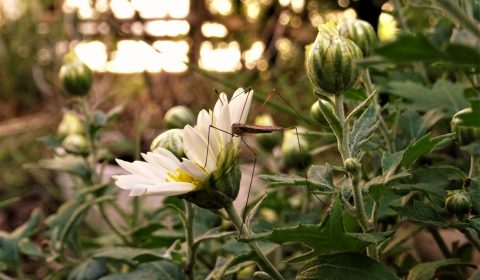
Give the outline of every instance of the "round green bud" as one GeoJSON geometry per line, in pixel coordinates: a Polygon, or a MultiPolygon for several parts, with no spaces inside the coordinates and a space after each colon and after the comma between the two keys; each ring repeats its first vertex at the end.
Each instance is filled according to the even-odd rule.
{"type": "Polygon", "coordinates": [[[180,159],[185,156],[184,152],[183,139],[183,129],[170,129],[158,135],[152,142],[152,143],[149,149],[153,151],[158,148],[164,148],[168,150],[173,153],[176,157],[180,159]]]}
{"type": "Polygon", "coordinates": [[[258,271],[253,274],[253,279],[256,280],[272,280],[275,278],[273,278],[267,273],[262,271],[258,271]]]}
{"type": "Polygon", "coordinates": [[[85,64],[84,64],[73,52],[65,56],[63,64],[59,72],[59,78],[63,87],[65,91],[71,95],[76,96],[83,96],[87,94],[91,87],[93,83],[93,73],[91,69],[85,64]]]}
{"type": "Polygon", "coordinates": [[[309,152],[309,144],[305,136],[306,129],[302,127],[297,127],[297,129],[286,130],[284,133],[284,137],[281,148],[281,155],[284,163],[286,167],[299,168],[306,168],[312,162],[312,157],[309,152]]]}
{"type": "Polygon", "coordinates": [[[359,161],[355,158],[347,158],[344,162],[344,166],[347,171],[351,173],[356,173],[360,169],[361,165],[359,161]]]}
{"type": "Polygon", "coordinates": [[[65,150],[69,153],[81,155],[85,155],[88,154],[88,145],[87,140],[85,136],[80,134],[70,134],[72,135],[68,135],[62,142],[62,145],[65,150]]]}
{"type": "Polygon", "coordinates": [[[318,101],[314,102],[310,110],[310,114],[313,120],[320,124],[328,124],[327,120],[322,112],[320,105],[320,103],[321,103],[333,112],[333,108],[331,104],[327,101],[323,99],[319,98],[318,101]]]}
{"type": "Polygon", "coordinates": [[[306,57],[305,64],[307,74],[313,86],[316,93],[327,92],[325,93],[338,95],[352,87],[359,77],[360,70],[355,61],[362,58],[362,52],[358,46],[350,40],[339,35],[335,28],[329,25],[323,24],[319,28],[319,32],[306,57]]]}
{"type": "Polygon", "coordinates": [[[59,125],[57,131],[57,135],[62,139],[69,135],[74,134],[84,134],[85,132],[85,126],[84,124],[77,115],[71,112],[66,112],[63,117],[62,120],[59,125]]]}
{"type": "Polygon", "coordinates": [[[164,117],[164,123],[166,127],[170,129],[173,128],[179,128],[183,129],[186,125],[193,125],[195,122],[195,117],[192,111],[188,108],[184,106],[176,106],[174,107],[173,107],[167,111],[164,117]]]}
{"type": "Polygon", "coordinates": [[[366,21],[355,19],[356,20],[348,19],[344,19],[337,25],[337,29],[340,35],[349,39],[353,41],[362,51],[364,57],[369,56],[372,52],[376,45],[378,40],[374,29],[372,25],[366,21]]]}
{"type": "MultiPolygon", "coordinates": [[[[461,115],[472,114],[472,108],[466,108],[456,113],[453,117],[451,121],[451,129],[454,134],[455,132],[457,142],[461,145],[467,145],[473,142],[480,140],[480,127],[475,127],[463,125],[463,120],[461,119],[461,115]]],[[[480,121],[480,114],[478,118],[480,121]]]]}
{"type": "MultiPolygon", "coordinates": [[[[265,150],[269,151],[271,150],[280,143],[281,137],[281,133],[275,132],[271,133],[261,134],[257,134],[256,133],[255,138],[258,144],[265,150]]],[[[255,126],[256,125],[263,126],[274,126],[275,124],[273,119],[271,115],[267,114],[262,114],[264,115],[257,116],[254,121],[255,126]]]]}
{"type": "Polygon", "coordinates": [[[470,213],[472,205],[470,197],[468,193],[464,190],[456,190],[452,191],[449,191],[445,199],[445,208],[451,213],[457,215],[465,215],[470,213]]]}

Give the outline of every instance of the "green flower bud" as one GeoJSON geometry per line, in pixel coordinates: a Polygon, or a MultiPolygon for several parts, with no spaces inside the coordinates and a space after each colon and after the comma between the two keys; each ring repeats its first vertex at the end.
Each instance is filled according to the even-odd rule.
{"type": "Polygon", "coordinates": [[[309,152],[309,144],[304,134],[306,131],[306,129],[302,127],[297,127],[298,133],[294,129],[285,131],[283,140],[281,148],[281,153],[284,164],[288,167],[299,168],[305,168],[312,162],[312,158],[309,152]]]}
{"type": "Polygon", "coordinates": [[[472,206],[471,200],[469,195],[466,191],[462,190],[455,190],[453,191],[449,191],[445,199],[445,207],[450,213],[458,215],[464,215],[469,214],[472,206]]]}
{"type": "Polygon", "coordinates": [[[188,108],[184,106],[176,106],[174,107],[173,107],[167,111],[164,117],[164,123],[166,127],[170,129],[173,128],[179,128],[183,129],[186,125],[193,125],[195,122],[195,117],[191,110],[188,108]]]}
{"type": "Polygon", "coordinates": [[[84,134],[85,132],[85,126],[78,116],[71,112],[66,112],[63,117],[63,118],[58,127],[57,132],[58,136],[62,139],[69,135],[74,134],[84,134]]]}
{"type": "Polygon", "coordinates": [[[331,104],[327,101],[323,99],[320,98],[317,102],[313,103],[310,110],[310,114],[313,120],[320,124],[328,124],[328,122],[324,114],[323,114],[319,103],[321,103],[325,106],[330,109],[331,112],[333,112],[333,108],[331,104]]]}
{"type": "MultiPolygon", "coordinates": [[[[451,121],[451,128],[452,132],[456,134],[456,138],[457,142],[461,145],[467,145],[475,141],[480,140],[480,128],[478,127],[465,126],[460,116],[466,114],[472,114],[472,108],[466,108],[456,113],[453,117],[451,121]]],[[[480,121],[480,114],[478,118],[480,121]]]]}
{"type": "Polygon", "coordinates": [[[153,151],[158,148],[164,148],[168,150],[173,153],[176,157],[180,159],[185,156],[184,152],[183,141],[183,129],[170,129],[158,135],[152,142],[150,149],[153,151]]]}
{"type": "Polygon", "coordinates": [[[305,63],[307,74],[314,88],[315,92],[324,92],[337,95],[341,94],[342,92],[351,88],[357,80],[360,73],[359,67],[355,64],[355,60],[362,58],[362,53],[359,47],[349,39],[340,36],[333,26],[322,24],[319,28],[319,32],[313,45],[308,53],[305,63]]]}
{"type": "Polygon", "coordinates": [[[253,274],[253,279],[256,280],[272,280],[275,278],[273,278],[267,273],[262,271],[258,271],[253,274]]]}
{"type": "Polygon", "coordinates": [[[85,155],[88,154],[88,145],[87,140],[84,135],[76,134],[72,134],[70,135],[69,135],[63,140],[62,145],[65,150],[66,151],[73,154],[85,155]]]}
{"type": "Polygon", "coordinates": [[[360,169],[361,165],[359,161],[355,158],[347,158],[344,162],[344,166],[347,171],[351,173],[356,173],[360,169]]]}
{"type": "MultiPolygon", "coordinates": [[[[272,150],[272,149],[280,143],[281,138],[281,134],[277,132],[261,134],[256,134],[255,137],[259,145],[264,149],[268,151],[272,150]]],[[[254,123],[255,125],[264,126],[274,126],[275,124],[271,115],[267,114],[262,114],[264,115],[257,116],[255,119],[254,123]]]]}
{"type": "Polygon", "coordinates": [[[93,82],[93,74],[91,69],[85,64],[72,52],[72,53],[66,55],[62,66],[59,73],[59,78],[63,87],[67,93],[71,95],[78,96],[83,96],[87,94],[91,87],[93,82]]]}
{"type": "Polygon", "coordinates": [[[206,209],[219,209],[224,208],[232,203],[236,198],[239,192],[241,177],[241,173],[238,161],[238,151],[231,152],[232,148],[227,148],[219,160],[222,164],[207,178],[197,190],[180,196],[179,197],[184,199],[206,209]]]}
{"type": "Polygon", "coordinates": [[[339,34],[353,41],[362,51],[364,57],[369,56],[376,45],[378,40],[374,29],[371,24],[365,21],[356,19],[357,20],[347,19],[342,21],[341,21],[337,27],[339,34]]]}

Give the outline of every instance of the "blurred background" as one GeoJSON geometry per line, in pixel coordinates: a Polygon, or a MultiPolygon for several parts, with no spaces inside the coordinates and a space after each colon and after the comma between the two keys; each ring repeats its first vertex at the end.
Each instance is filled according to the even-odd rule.
{"type": "MultiPolygon", "coordinates": [[[[119,104],[125,104],[125,110],[113,127],[107,128],[103,141],[116,156],[128,159],[148,148],[152,140],[163,128],[162,118],[166,110],[176,105],[185,105],[195,110],[210,106],[216,98],[213,92],[214,88],[230,93],[238,87],[253,87],[259,100],[266,99],[274,87],[283,94],[293,106],[306,114],[314,99],[304,69],[304,47],[315,39],[317,25],[325,21],[344,17],[365,19],[377,28],[380,40],[388,40],[394,36],[396,25],[392,15],[392,4],[382,0],[359,1],[337,0],[114,0],[0,0],[0,229],[10,231],[27,219],[33,208],[42,207],[47,212],[54,211],[63,199],[58,189],[59,182],[53,173],[23,166],[52,155],[37,138],[55,132],[63,114],[62,109],[70,106],[57,78],[64,54],[72,50],[95,72],[95,82],[89,98],[92,103],[102,101],[100,108],[107,110],[119,104]]],[[[276,113],[275,121],[287,127],[294,117],[276,113]]],[[[258,102],[251,110],[254,115],[263,102],[258,102]]]]}

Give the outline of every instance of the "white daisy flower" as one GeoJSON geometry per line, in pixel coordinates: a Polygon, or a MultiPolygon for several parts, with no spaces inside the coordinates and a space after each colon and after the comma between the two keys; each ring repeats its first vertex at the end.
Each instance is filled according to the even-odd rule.
{"type": "Polygon", "coordinates": [[[117,186],[130,192],[131,197],[148,194],[173,195],[180,195],[203,189],[213,173],[224,167],[238,157],[239,138],[231,136],[231,128],[233,123],[245,123],[251,102],[253,91],[245,92],[241,87],[235,91],[229,102],[225,93],[221,93],[213,111],[202,110],[198,116],[195,127],[188,125],[183,129],[183,141],[186,157],[180,161],[174,154],[163,148],[157,148],[152,152],[142,153],[143,161],[127,162],[116,158],[117,163],[131,174],[114,176],[117,186]]]}

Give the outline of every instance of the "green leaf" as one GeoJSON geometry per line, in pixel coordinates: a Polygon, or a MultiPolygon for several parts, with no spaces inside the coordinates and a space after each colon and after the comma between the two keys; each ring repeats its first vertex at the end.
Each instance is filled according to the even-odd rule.
{"type": "Polygon", "coordinates": [[[83,262],[78,265],[72,270],[68,276],[67,280],[96,280],[108,273],[104,260],[87,259],[87,260],[83,262]]]}
{"type": "Polygon", "coordinates": [[[266,193],[262,196],[261,200],[260,198],[256,204],[249,210],[248,214],[245,219],[245,224],[246,228],[251,228],[251,222],[258,211],[259,210],[262,203],[268,195],[268,193],[266,193]]]}
{"type": "Polygon", "coordinates": [[[18,245],[20,252],[24,254],[29,256],[41,258],[45,257],[45,255],[40,247],[29,239],[27,238],[21,238],[23,239],[19,240],[18,245]]]}
{"type": "Polygon", "coordinates": [[[389,231],[387,232],[364,233],[348,233],[346,234],[358,240],[366,242],[373,244],[378,244],[384,241],[396,232],[394,231],[389,231]]]}
{"type": "Polygon", "coordinates": [[[381,264],[364,255],[356,253],[336,253],[338,254],[324,255],[320,256],[318,259],[310,262],[305,265],[296,276],[296,280],[308,279],[312,280],[316,279],[320,280],[400,280],[397,276],[381,264]]]}
{"type": "Polygon", "coordinates": [[[90,178],[90,171],[85,161],[82,157],[70,155],[60,157],[56,157],[51,159],[40,160],[37,164],[28,164],[24,166],[27,168],[39,168],[51,170],[55,171],[64,172],[84,178],[90,178]]]}
{"type": "Polygon", "coordinates": [[[386,181],[394,174],[397,168],[400,164],[402,161],[404,155],[404,151],[400,151],[395,153],[391,154],[387,152],[384,152],[382,156],[381,163],[382,168],[383,178],[386,181]]]}
{"type": "Polygon", "coordinates": [[[469,105],[463,93],[467,86],[464,84],[458,83],[454,83],[448,80],[438,79],[432,87],[431,89],[424,86],[424,85],[410,81],[391,81],[388,85],[388,90],[393,94],[407,99],[410,102],[405,102],[403,106],[406,108],[422,111],[428,111],[434,109],[441,109],[446,115],[446,117],[451,117],[458,111],[465,108],[469,105]]]}
{"type": "Polygon", "coordinates": [[[328,173],[325,173],[326,179],[320,179],[320,173],[316,172],[323,172],[315,168],[311,174],[309,171],[308,180],[301,176],[296,175],[284,174],[264,175],[259,175],[259,178],[267,182],[271,186],[275,187],[280,186],[308,186],[320,192],[327,193],[331,193],[333,189],[329,186],[328,179],[329,174],[327,170],[323,170],[328,173]]]}
{"type": "Polygon", "coordinates": [[[480,128],[480,99],[473,99],[475,100],[470,100],[470,107],[472,108],[472,112],[469,113],[461,114],[458,116],[461,120],[461,126],[474,127],[480,128]]]}
{"type": "Polygon", "coordinates": [[[167,261],[158,261],[154,262],[142,264],[137,268],[129,273],[115,274],[100,278],[100,280],[134,280],[138,279],[147,280],[175,280],[186,279],[185,275],[182,268],[178,265],[174,263],[167,261]]]}
{"type": "Polygon", "coordinates": [[[442,52],[435,47],[423,34],[401,34],[396,40],[379,46],[374,52],[392,61],[401,63],[416,62],[420,60],[431,61],[441,60],[443,56],[442,52]]]}
{"type": "Polygon", "coordinates": [[[261,239],[267,240],[272,242],[281,244],[288,242],[301,242],[315,250],[317,254],[328,252],[351,251],[357,252],[368,245],[368,242],[360,241],[346,234],[343,222],[343,212],[341,204],[337,201],[333,207],[331,214],[329,215],[324,223],[317,225],[306,225],[300,224],[294,227],[274,229],[270,234],[263,235],[261,239]]]}
{"type": "Polygon", "coordinates": [[[377,115],[376,104],[371,104],[362,114],[359,118],[354,124],[352,129],[349,133],[349,141],[348,145],[349,153],[353,158],[359,153],[359,149],[361,145],[368,141],[373,135],[373,133],[376,128],[378,123],[377,119],[377,115]]]}
{"type": "Polygon", "coordinates": [[[128,247],[113,247],[101,249],[92,255],[92,259],[104,259],[112,261],[116,261],[126,263],[131,265],[135,265],[139,261],[146,258],[150,261],[154,259],[164,259],[163,252],[156,249],[148,249],[128,247]]]}
{"type": "Polygon", "coordinates": [[[406,148],[402,161],[402,166],[408,166],[414,163],[420,157],[431,152],[438,146],[442,145],[446,142],[450,142],[454,139],[452,134],[448,134],[430,138],[430,132],[420,139],[406,148]]]}
{"type": "Polygon", "coordinates": [[[432,280],[435,276],[435,271],[440,268],[445,266],[456,265],[469,265],[469,263],[464,261],[460,259],[443,259],[441,260],[432,262],[422,263],[417,265],[411,269],[408,275],[407,280],[432,280]]]}
{"type": "Polygon", "coordinates": [[[405,206],[401,207],[393,206],[389,206],[394,210],[399,213],[399,215],[411,221],[419,223],[441,227],[445,227],[449,225],[448,221],[442,217],[439,213],[438,209],[436,209],[431,206],[419,201],[414,201],[413,206],[405,206]]]}
{"type": "Polygon", "coordinates": [[[315,186],[319,187],[322,189],[331,190],[334,188],[333,179],[333,175],[331,166],[328,164],[324,164],[326,165],[312,165],[308,172],[308,178],[311,183],[315,186]]]}

